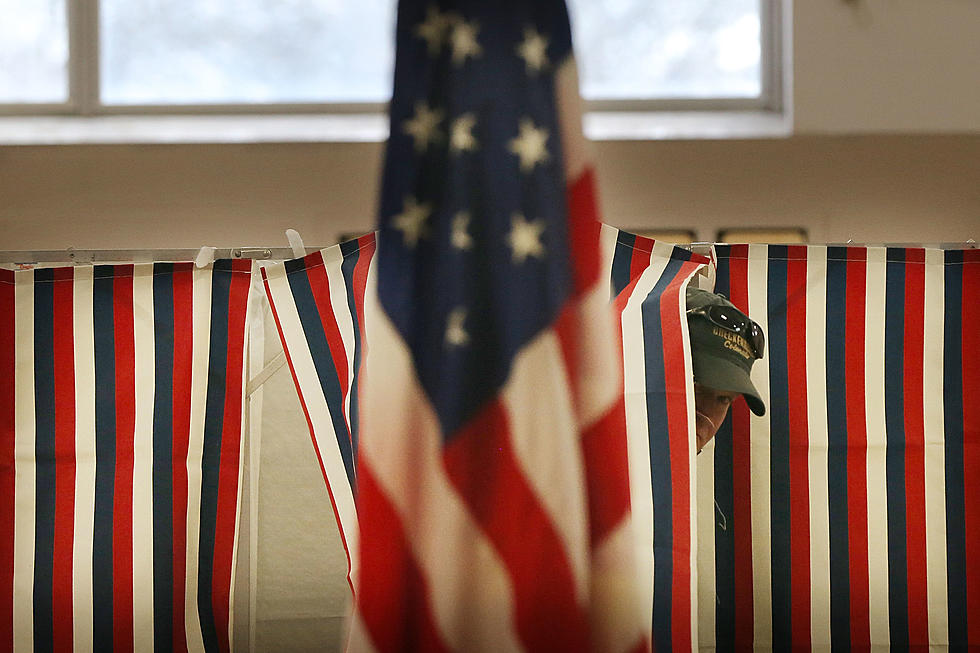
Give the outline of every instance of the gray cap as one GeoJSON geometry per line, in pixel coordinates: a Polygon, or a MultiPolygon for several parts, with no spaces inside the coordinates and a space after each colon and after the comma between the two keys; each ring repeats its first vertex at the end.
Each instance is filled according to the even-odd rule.
{"type": "Polygon", "coordinates": [[[713,305],[730,306],[747,319],[748,317],[723,296],[696,288],[688,287],[687,296],[688,323],[691,342],[694,377],[696,382],[716,390],[741,393],[754,414],[761,416],[765,414],[766,407],[760,393],[751,381],[750,372],[756,357],[751,344],[735,332],[713,323],[706,315],[689,312],[713,305]]]}

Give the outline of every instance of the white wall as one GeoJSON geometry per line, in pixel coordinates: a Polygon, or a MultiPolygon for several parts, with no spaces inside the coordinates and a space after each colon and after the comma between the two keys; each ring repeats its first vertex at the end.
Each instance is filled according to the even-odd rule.
{"type": "Polygon", "coordinates": [[[947,132],[980,132],[980,2],[965,0],[794,0],[792,20],[793,93],[794,125],[797,133],[947,132]]]}

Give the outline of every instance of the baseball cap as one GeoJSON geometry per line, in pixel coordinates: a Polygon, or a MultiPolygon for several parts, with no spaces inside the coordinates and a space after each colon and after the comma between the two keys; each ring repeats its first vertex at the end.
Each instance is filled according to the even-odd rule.
{"type": "Polygon", "coordinates": [[[759,343],[750,342],[744,335],[718,324],[710,318],[710,306],[722,306],[731,308],[748,323],[753,324],[749,318],[721,295],[688,286],[686,299],[688,323],[691,343],[694,378],[698,383],[717,390],[741,393],[754,414],[761,416],[765,414],[766,407],[759,392],[752,382],[750,375],[752,365],[755,361],[757,350],[761,354],[761,329],[759,343]]]}

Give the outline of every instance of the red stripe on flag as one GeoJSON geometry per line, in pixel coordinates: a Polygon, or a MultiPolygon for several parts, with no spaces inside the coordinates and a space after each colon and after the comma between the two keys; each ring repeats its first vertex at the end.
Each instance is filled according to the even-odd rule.
{"type": "MultiPolygon", "coordinates": [[[[975,615],[968,619],[968,643],[972,646],[980,646],[980,609],[980,472],[980,403],[977,399],[980,394],[980,365],[975,360],[963,359],[963,423],[964,487],[966,562],[967,615],[975,615]]],[[[964,251],[962,286],[962,353],[967,356],[975,356],[980,350],[980,268],[980,250],[964,251]]]]}
{"type": "Polygon", "coordinates": [[[510,419],[499,399],[491,402],[462,428],[445,447],[443,461],[449,477],[473,516],[502,559],[513,585],[516,628],[520,639],[529,650],[575,651],[588,649],[590,640],[586,612],[575,602],[576,592],[572,571],[567,561],[565,549],[548,513],[541,506],[523,474],[510,441],[510,419]]]}
{"type": "Polygon", "coordinates": [[[584,432],[582,439],[583,454],[586,466],[589,507],[590,543],[594,547],[611,532],[630,514],[630,499],[627,441],[624,436],[626,429],[624,400],[621,395],[618,401],[603,417],[584,432]]]}
{"type": "Polygon", "coordinates": [[[925,452],[923,377],[925,289],[925,249],[908,249],[905,270],[905,315],[903,381],[904,396],[906,517],[909,644],[913,646],[929,644],[928,616],[929,612],[927,578],[925,496],[925,452]]]}
{"type": "Polygon", "coordinates": [[[673,577],[671,616],[671,646],[676,650],[690,650],[692,642],[691,590],[692,580],[691,557],[691,483],[690,454],[694,443],[688,436],[693,426],[688,423],[687,400],[688,372],[685,368],[683,337],[687,324],[682,322],[681,310],[686,300],[680,294],[681,286],[699,264],[687,262],[681,266],[681,271],[670,282],[662,294],[660,304],[663,348],[666,406],[669,440],[672,508],[673,577]]]}
{"type": "Polygon", "coordinates": [[[237,259],[233,261],[228,303],[228,338],[225,381],[224,404],[219,470],[219,483],[216,510],[214,560],[212,575],[212,605],[220,652],[230,651],[230,594],[239,492],[240,460],[244,392],[243,373],[247,299],[251,281],[250,274],[251,260],[237,259]]]}
{"type": "Polygon", "coordinates": [[[330,352],[332,361],[337,374],[338,380],[343,398],[347,399],[349,392],[348,364],[347,355],[334,310],[330,300],[330,286],[322,256],[319,251],[307,257],[307,265],[305,269],[310,285],[312,294],[330,352]]]}
{"type": "MultiPolygon", "coordinates": [[[[740,650],[751,649],[754,637],[753,565],[752,554],[751,473],[750,421],[748,405],[742,400],[735,403],[732,408],[733,512],[732,520],[734,545],[735,647],[740,650]]],[[[748,313],[748,248],[745,244],[731,247],[730,258],[730,300],[744,312],[748,313]]]]}
{"type": "Polygon", "coordinates": [[[382,488],[375,479],[368,461],[363,456],[359,460],[359,486],[358,507],[362,514],[371,516],[360,521],[361,535],[359,540],[360,576],[357,596],[358,610],[375,647],[379,653],[398,651],[422,651],[437,653],[450,650],[441,639],[435,620],[427,581],[416,563],[397,512],[384,495],[382,488]]]}
{"type": "Polygon", "coordinates": [[[135,419],[135,355],[133,305],[133,265],[116,266],[113,284],[113,308],[115,356],[115,407],[116,417],[115,450],[116,454],[113,499],[113,646],[115,651],[132,651],[134,644],[133,621],[133,535],[132,531],[135,419]]]}
{"type": "Polygon", "coordinates": [[[599,245],[599,236],[601,228],[598,218],[595,175],[592,168],[588,167],[573,181],[568,184],[566,194],[568,206],[568,239],[571,267],[574,277],[573,297],[577,297],[581,295],[595,283],[600,273],[601,256],[599,245]]]}
{"type": "Polygon", "coordinates": [[[73,536],[75,497],[75,393],[73,299],[73,268],[56,268],[53,273],[53,340],[55,415],[56,500],[53,551],[52,622],[52,642],[55,650],[71,650],[73,643],[73,536]]]}
{"type": "Polygon", "coordinates": [[[806,365],[806,312],[807,246],[788,246],[787,251],[787,298],[786,317],[787,341],[786,345],[789,410],[789,442],[791,533],[791,608],[792,622],[791,629],[793,646],[809,648],[811,631],[810,532],[808,415],[806,365]]]}
{"type": "Polygon", "coordinates": [[[846,275],[846,303],[845,328],[847,335],[845,346],[845,397],[847,413],[847,476],[849,572],[851,640],[852,645],[866,648],[870,646],[870,621],[868,539],[867,442],[865,398],[865,347],[867,252],[865,248],[849,248],[846,275]]]}
{"type": "MultiPolygon", "coordinates": [[[[594,546],[613,530],[630,511],[630,494],[628,478],[628,448],[625,436],[626,430],[625,404],[621,391],[617,402],[593,424],[588,426],[581,436],[586,465],[586,482],[589,489],[590,543],[594,546]]],[[[573,396],[578,397],[579,378],[577,360],[582,348],[579,315],[574,309],[578,306],[570,303],[559,315],[555,323],[554,330],[562,350],[562,356],[567,365],[565,380],[573,391],[573,396]]]]}
{"type": "Polygon", "coordinates": [[[173,476],[172,484],[173,506],[173,638],[174,650],[179,653],[186,653],[185,601],[186,581],[186,525],[188,494],[187,458],[189,445],[193,349],[193,264],[175,264],[173,278],[174,343],[173,394],[173,442],[172,446],[173,476]]]}
{"type": "Polygon", "coordinates": [[[14,548],[15,490],[15,401],[15,291],[13,271],[0,269],[0,523],[10,525],[0,530],[0,650],[13,650],[13,594],[14,548]]]}

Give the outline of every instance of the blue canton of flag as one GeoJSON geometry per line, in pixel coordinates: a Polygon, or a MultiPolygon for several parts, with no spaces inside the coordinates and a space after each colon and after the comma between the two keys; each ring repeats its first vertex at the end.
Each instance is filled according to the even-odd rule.
{"type": "Polygon", "coordinates": [[[503,384],[518,350],[553,321],[572,289],[568,239],[564,173],[556,120],[555,65],[571,54],[567,14],[562,2],[522,2],[475,2],[399,3],[398,49],[388,151],[384,172],[379,249],[379,292],[382,304],[410,349],[420,381],[434,406],[445,437],[450,438],[503,384]]]}

